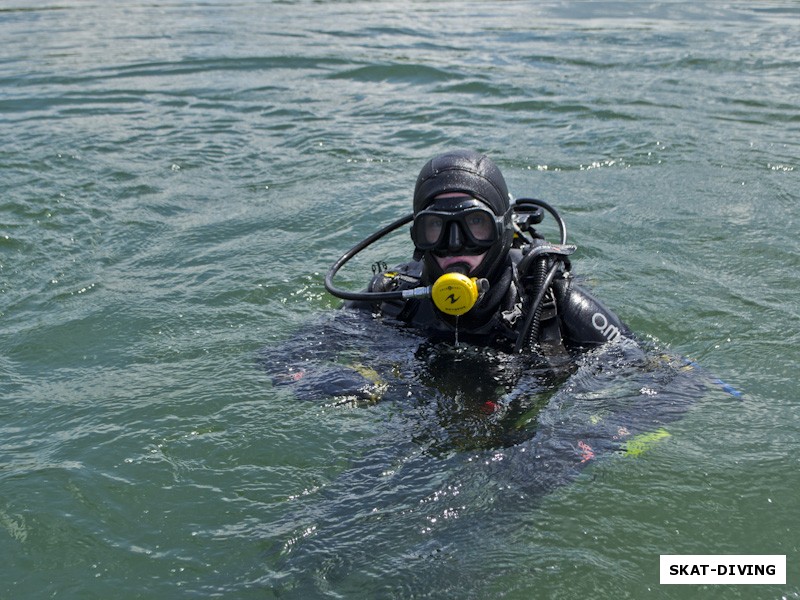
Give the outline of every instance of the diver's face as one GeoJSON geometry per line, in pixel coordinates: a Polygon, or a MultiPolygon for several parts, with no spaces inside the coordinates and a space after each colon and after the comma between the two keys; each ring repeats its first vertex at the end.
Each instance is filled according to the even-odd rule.
{"type": "Polygon", "coordinates": [[[447,193],[436,196],[432,204],[417,215],[412,233],[417,247],[429,251],[442,272],[457,271],[469,274],[480,266],[490,249],[499,239],[499,227],[497,218],[484,203],[464,193],[447,193]]]}

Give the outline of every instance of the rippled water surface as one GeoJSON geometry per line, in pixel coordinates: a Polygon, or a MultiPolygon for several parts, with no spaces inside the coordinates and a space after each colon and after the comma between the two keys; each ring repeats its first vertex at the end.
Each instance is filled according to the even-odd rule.
{"type": "MultiPolygon", "coordinates": [[[[800,180],[800,9],[796,2],[682,3],[90,1],[0,1],[0,598],[695,598],[797,598],[800,594],[799,420],[800,256],[797,221],[800,180]],[[576,245],[575,270],[653,349],[651,357],[630,363],[615,356],[590,356],[555,378],[504,357],[466,347],[431,348],[414,335],[375,321],[332,318],[339,303],[323,291],[322,278],[333,259],[377,228],[409,212],[415,175],[428,157],[456,146],[489,152],[517,195],[537,195],[560,207],[576,245]],[[786,554],[788,573],[785,586],[660,586],[659,554],[786,554]],[[298,386],[280,385],[273,374],[298,359],[318,378],[298,386]],[[638,443],[621,446],[611,438],[622,429],[638,443]],[[738,398],[713,382],[716,377],[744,393],[738,398]],[[661,354],[697,361],[691,371],[661,354]]],[[[397,233],[342,270],[341,286],[363,286],[376,259],[392,263],[408,257],[409,239],[397,233]]]]}

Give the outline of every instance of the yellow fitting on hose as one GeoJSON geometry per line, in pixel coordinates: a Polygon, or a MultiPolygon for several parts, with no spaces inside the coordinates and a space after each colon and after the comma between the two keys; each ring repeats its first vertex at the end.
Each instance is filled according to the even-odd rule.
{"type": "Polygon", "coordinates": [[[460,273],[446,273],[436,280],[431,289],[431,297],[436,307],[441,311],[447,314],[457,316],[465,314],[474,306],[478,299],[479,293],[477,282],[477,278],[471,278],[460,273]]]}

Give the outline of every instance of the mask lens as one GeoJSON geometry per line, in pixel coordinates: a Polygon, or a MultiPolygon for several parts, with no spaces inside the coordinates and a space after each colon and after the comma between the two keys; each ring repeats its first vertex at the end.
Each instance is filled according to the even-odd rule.
{"type": "Polygon", "coordinates": [[[496,230],[495,221],[493,217],[489,215],[486,211],[481,210],[479,211],[471,211],[465,214],[463,221],[466,226],[469,233],[474,240],[480,242],[493,242],[496,236],[496,230]]]}
{"type": "Polygon", "coordinates": [[[445,221],[443,217],[435,214],[420,214],[417,218],[415,223],[416,229],[416,239],[417,245],[424,248],[431,248],[437,246],[443,236],[445,225],[445,221]]]}

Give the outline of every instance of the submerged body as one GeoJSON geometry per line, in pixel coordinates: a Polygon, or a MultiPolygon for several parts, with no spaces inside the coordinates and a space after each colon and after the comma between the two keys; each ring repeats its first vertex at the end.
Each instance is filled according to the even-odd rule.
{"type": "Polygon", "coordinates": [[[338,413],[350,439],[350,459],[335,476],[310,493],[297,494],[282,521],[271,523],[266,534],[273,542],[283,576],[274,582],[276,588],[314,595],[326,581],[357,582],[367,565],[441,583],[444,589],[451,577],[470,577],[468,564],[480,564],[482,548],[500,546],[508,533],[502,523],[519,521],[519,514],[532,514],[546,496],[576,480],[585,469],[600,461],[633,459],[670,440],[670,425],[703,399],[714,398],[709,378],[688,363],[623,340],[576,354],[558,367],[531,357],[467,343],[433,342],[425,334],[389,317],[347,308],[327,316],[311,331],[265,352],[263,359],[275,377],[277,398],[303,398],[315,410],[338,413]],[[352,407],[359,407],[369,425],[359,436],[351,436],[352,407]],[[404,565],[376,565],[374,561],[403,555],[404,565]],[[353,531],[370,533],[355,541],[353,531]],[[448,554],[453,547],[460,548],[458,558],[448,554]],[[387,553],[399,541],[406,545],[387,553]]]}

